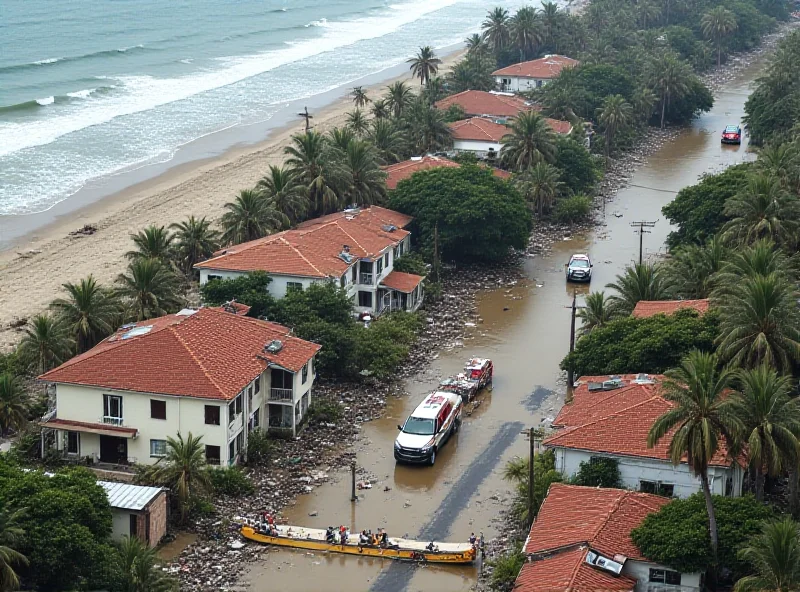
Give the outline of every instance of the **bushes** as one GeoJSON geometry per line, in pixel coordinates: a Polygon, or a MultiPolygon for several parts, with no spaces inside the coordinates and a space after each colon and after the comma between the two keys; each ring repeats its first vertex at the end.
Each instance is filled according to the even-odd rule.
{"type": "Polygon", "coordinates": [[[219,306],[232,300],[251,306],[248,316],[255,317],[260,317],[271,314],[275,307],[275,301],[268,291],[269,284],[272,280],[265,272],[250,272],[249,274],[234,279],[218,280],[212,280],[201,286],[200,291],[203,302],[208,305],[219,306]]]}
{"type": "Polygon", "coordinates": [[[230,468],[210,468],[209,473],[214,492],[219,495],[224,495],[234,497],[239,497],[245,495],[251,495],[255,492],[255,488],[252,483],[245,475],[242,470],[236,467],[230,468]]]}
{"type": "Polygon", "coordinates": [[[256,428],[248,436],[246,452],[247,465],[254,466],[264,465],[270,460],[274,453],[276,448],[275,443],[263,429],[256,428]]]}
{"type": "Polygon", "coordinates": [[[600,179],[602,172],[602,168],[598,159],[589,153],[584,145],[569,137],[558,136],[556,140],[557,152],[555,165],[561,173],[560,179],[570,191],[577,194],[591,191],[595,184],[600,179]]]}
{"type": "Polygon", "coordinates": [[[562,223],[572,223],[579,222],[586,219],[590,215],[592,202],[586,195],[575,195],[559,200],[556,204],[554,212],[555,219],[562,223]]]}
{"type": "Polygon", "coordinates": [[[428,272],[427,266],[421,255],[415,252],[407,254],[394,261],[393,270],[405,273],[409,273],[422,276],[426,276],[428,272]]]}
{"type": "Polygon", "coordinates": [[[522,552],[522,546],[518,543],[507,553],[489,562],[489,565],[493,568],[490,585],[493,590],[504,592],[512,590],[515,581],[525,561],[525,556],[522,552]]]}
{"type": "Polygon", "coordinates": [[[623,488],[618,462],[615,458],[596,457],[592,457],[589,462],[580,462],[579,469],[573,480],[574,485],[610,488],[623,488]]]}
{"type": "Polygon", "coordinates": [[[359,328],[356,349],[357,370],[361,373],[381,379],[389,377],[406,358],[410,348],[422,327],[421,319],[414,313],[396,312],[384,316],[373,322],[369,328],[359,328]]]}
{"type": "Polygon", "coordinates": [[[311,404],[306,414],[306,417],[310,425],[314,425],[328,423],[335,423],[340,420],[343,412],[342,406],[338,402],[321,399],[314,399],[311,404]]]}

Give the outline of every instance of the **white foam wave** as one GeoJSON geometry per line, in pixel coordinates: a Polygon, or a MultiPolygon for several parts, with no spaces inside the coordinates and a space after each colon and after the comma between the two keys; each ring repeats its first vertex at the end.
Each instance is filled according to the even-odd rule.
{"type": "Polygon", "coordinates": [[[363,40],[382,37],[428,14],[456,4],[460,0],[413,0],[404,5],[404,10],[387,14],[360,18],[350,21],[337,21],[329,22],[322,35],[301,41],[290,47],[248,56],[226,58],[218,61],[223,67],[215,70],[206,70],[181,77],[162,79],[146,76],[115,77],[125,91],[102,97],[61,110],[48,117],[22,123],[0,123],[0,156],[31,147],[48,144],[65,135],[88,127],[102,124],[119,117],[152,109],[241,81],[285,65],[351,45],[363,40]]]}
{"type": "Polygon", "coordinates": [[[306,28],[311,27],[328,27],[328,22],[326,18],[321,18],[323,19],[313,21],[305,25],[306,28]]]}
{"type": "Polygon", "coordinates": [[[73,92],[67,93],[67,96],[74,98],[87,98],[93,93],[97,91],[97,88],[90,89],[85,89],[73,92]]]}
{"type": "Polygon", "coordinates": [[[191,64],[193,62],[193,58],[188,58],[179,60],[181,63],[187,64],[191,64]]]}
{"type": "Polygon", "coordinates": [[[50,105],[50,104],[54,103],[55,99],[54,96],[44,98],[36,99],[36,103],[42,106],[50,105]]]}
{"type": "Polygon", "coordinates": [[[138,45],[120,48],[116,50],[119,52],[126,52],[132,49],[141,48],[145,47],[143,46],[145,45],[139,44],[138,45]]]}
{"type": "Polygon", "coordinates": [[[33,64],[38,65],[43,65],[55,63],[60,61],[63,58],[48,58],[50,59],[45,59],[33,62],[33,64]]]}

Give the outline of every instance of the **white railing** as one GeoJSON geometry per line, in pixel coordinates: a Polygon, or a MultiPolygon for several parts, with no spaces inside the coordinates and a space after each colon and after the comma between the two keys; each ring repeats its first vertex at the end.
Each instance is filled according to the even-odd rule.
{"type": "Polygon", "coordinates": [[[55,418],[56,417],[57,409],[54,408],[46,413],[41,419],[41,423],[45,423],[55,418]]]}
{"type": "Polygon", "coordinates": [[[359,283],[362,285],[373,285],[373,274],[371,273],[364,273],[362,272],[359,277],[359,283]]]}
{"type": "Polygon", "coordinates": [[[287,401],[293,400],[293,388],[270,388],[270,400],[287,401]]]}
{"type": "Polygon", "coordinates": [[[110,416],[102,416],[102,423],[107,424],[118,426],[122,426],[124,424],[124,420],[122,417],[110,416]]]}

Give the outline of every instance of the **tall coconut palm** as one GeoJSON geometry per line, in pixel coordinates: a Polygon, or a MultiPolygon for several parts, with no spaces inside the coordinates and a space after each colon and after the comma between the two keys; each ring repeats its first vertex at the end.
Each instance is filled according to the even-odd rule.
{"type": "Polygon", "coordinates": [[[613,309],[604,291],[599,292],[593,292],[586,296],[585,301],[585,306],[578,311],[576,316],[582,321],[581,326],[577,333],[581,336],[586,335],[595,329],[603,326],[613,319],[613,309]]]}
{"type": "Polygon", "coordinates": [[[343,182],[341,167],[335,155],[327,144],[325,137],[317,132],[312,131],[292,136],[292,144],[283,149],[288,156],[287,164],[306,188],[310,206],[310,214],[315,215],[325,214],[337,208],[340,202],[337,190],[343,182]]]}
{"type": "Polygon", "coordinates": [[[174,238],[164,226],[151,225],[136,234],[130,234],[136,249],[125,254],[128,259],[144,258],[157,258],[163,261],[168,261],[172,255],[172,243],[174,238]]]}
{"type": "Polygon", "coordinates": [[[170,224],[170,228],[174,231],[174,251],[178,266],[187,276],[195,275],[194,265],[210,257],[220,247],[220,233],[211,227],[211,222],[204,217],[198,219],[191,215],[183,222],[170,224]]]}
{"type": "Polygon", "coordinates": [[[416,56],[407,60],[407,63],[411,64],[410,68],[412,75],[420,79],[420,85],[427,85],[430,79],[438,73],[438,69],[442,62],[436,55],[432,47],[425,46],[420,48],[416,56]]]}
{"type": "Polygon", "coordinates": [[[435,76],[430,79],[423,90],[421,94],[425,101],[431,105],[444,98],[449,94],[446,88],[445,80],[443,77],[435,76]]]}
{"type": "Polygon", "coordinates": [[[386,187],[385,183],[386,173],[382,171],[378,163],[378,156],[375,149],[370,143],[360,140],[354,140],[349,143],[344,154],[343,165],[346,172],[349,189],[347,195],[349,204],[364,205],[370,205],[381,201],[385,197],[386,187]]]}
{"type": "Polygon", "coordinates": [[[719,274],[726,264],[726,259],[729,255],[728,251],[721,239],[713,238],[705,245],[689,245],[679,248],[667,263],[663,271],[671,293],[681,298],[698,299],[708,298],[711,294],[712,290],[719,280],[719,274]]]}
{"type": "Polygon", "coordinates": [[[598,111],[598,120],[604,131],[605,141],[605,149],[606,157],[610,156],[609,155],[614,136],[620,131],[623,131],[629,127],[633,120],[633,110],[631,106],[622,95],[607,95],[598,111]]]}
{"type": "Polygon", "coordinates": [[[160,568],[157,550],[142,542],[139,538],[125,536],[117,546],[119,571],[121,578],[121,590],[125,592],[172,592],[178,590],[178,582],[169,576],[160,568]]]}
{"type": "Polygon", "coordinates": [[[289,224],[295,224],[304,219],[309,208],[309,203],[307,193],[294,171],[286,166],[280,166],[270,165],[268,174],[260,179],[256,187],[274,206],[274,208],[288,219],[289,224]]]}
{"type": "Polygon", "coordinates": [[[731,403],[724,396],[731,382],[732,374],[728,369],[719,370],[719,361],[715,355],[694,350],[688,354],[679,367],[666,373],[667,379],[663,384],[662,395],[673,407],[655,421],[648,434],[647,445],[651,449],[665,437],[669,439],[669,455],[672,462],[676,466],[686,459],[692,472],[700,478],[708,515],[713,561],[712,570],[718,567],[718,532],[708,477],[708,468],[713,458],[735,440],[735,434],[741,431],[741,423],[731,409],[731,403]]]}
{"type": "Polygon", "coordinates": [[[17,351],[21,358],[35,374],[42,374],[66,361],[71,355],[74,350],[75,343],[65,322],[61,317],[56,317],[46,314],[38,314],[29,320],[25,330],[25,334],[20,343],[17,351]]]}
{"type": "Polygon", "coordinates": [[[11,430],[18,431],[26,425],[29,406],[27,402],[27,395],[23,386],[19,378],[9,373],[0,374],[0,434],[6,436],[11,430]]]}
{"type": "Polygon", "coordinates": [[[516,177],[514,183],[520,193],[527,201],[531,209],[541,217],[552,208],[563,186],[560,180],[560,173],[557,168],[544,162],[539,162],[516,177]]]}
{"type": "Polygon", "coordinates": [[[233,202],[226,203],[224,207],[227,211],[223,215],[220,221],[223,228],[222,240],[226,244],[237,244],[261,238],[289,223],[284,215],[275,209],[270,201],[257,189],[241,190],[233,202]]]}
{"type": "Polygon", "coordinates": [[[398,162],[401,158],[403,150],[403,136],[393,121],[385,119],[378,119],[373,120],[371,128],[367,135],[367,139],[375,146],[379,157],[382,164],[386,165],[398,162]]]}
{"type": "Polygon", "coordinates": [[[651,24],[657,21],[662,16],[662,10],[655,2],[642,1],[636,6],[637,20],[641,27],[647,30],[651,24]]]}
{"type": "Polygon", "coordinates": [[[157,259],[137,259],[130,263],[126,274],[120,274],[117,279],[119,295],[128,300],[132,317],[137,321],[144,320],[176,312],[181,307],[180,288],[176,275],[167,266],[157,259]]]}
{"type": "Polygon", "coordinates": [[[797,292],[794,286],[781,275],[773,273],[765,276],[758,275],[742,279],[738,284],[723,295],[711,300],[720,310],[720,333],[717,343],[721,358],[736,366],[754,367],[764,362],[783,371],[791,371],[793,364],[800,360],[800,311],[797,306],[797,292]]]}
{"type": "Polygon", "coordinates": [[[510,39],[513,46],[517,49],[521,61],[529,59],[535,54],[538,47],[542,43],[545,38],[545,34],[537,17],[536,9],[530,6],[526,6],[519,9],[509,22],[510,39]]]}
{"type": "Polygon", "coordinates": [[[555,135],[543,117],[534,111],[521,112],[518,117],[513,120],[509,133],[502,137],[501,160],[514,171],[521,172],[541,162],[553,164],[555,162],[556,152],[555,135]]]}
{"type": "Polygon", "coordinates": [[[369,128],[369,123],[363,112],[359,108],[353,111],[348,113],[346,117],[348,128],[352,130],[359,137],[363,135],[369,128]]]}
{"type": "Polygon", "coordinates": [[[371,111],[373,117],[377,120],[387,118],[391,115],[391,110],[388,105],[386,99],[378,99],[373,101],[373,105],[371,111]]]}
{"type": "Polygon", "coordinates": [[[649,71],[650,84],[661,104],[661,126],[663,130],[667,110],[672,100],[680,100],[689,90],[689,80],[692,75],[689,66],[670,53],[663,53],[652,62],[649,71]]]}
{"type": "Polygon", "coordinates": [[[19,589],[20,583],[16,567],[29,565],[28,559],[21,553],[14,548],[19,547],[25,534],[24,529],[19,525],[24,514],[24,510],[13,510],[8,507],[3,507],[0,511],[0,590],[10,591],[19,589]]]}
{"type": "Polygon", "coordinates": [[[495,88],[495,79],[490,75],[494,69],[493,65],[494,59],[476,54],[467,54],[466,58],[455,64],[447,76],[447,80],[448,88],[451,93],[456,93],[468,90],[474,90],[489,91],[495,88]]]}
{"type": "Polygon", "coordinates": [[[486,18],[482,24],[483,34],[487,44],[496,54],[508,46],[510,39],[510,27],[508,11],[498,7],[489,11],[486,18]]]}
{"type": "Polygon", "coordinates": [[[721,56],[723,44],[726,37],[736,30],[737,26],[736,16],[729,10],[720,5],[708,11],[702,18],[700,23],[703,34],[706,38],[713,42],[717,50],[717,66],[721,65],[721,56]]]}
{"type": "Polygon", "coordinates": [[[356,134],[354,130],[349,127],[342,128],[334,127],[325,137],[329,147],[337,150],[336,156],[341,158],[341,153],[345,152],[352,141],[356,139],[356,134]]]}
{"type": "Polygon", "coordinates": [[[727,239],[739,244],[749,244],[757,240],[767,238],[780,245],[792,245],[797,241],[798,223],[800,216],[800,199],[783,188],[778,178],[761,174],[750,175],[744,189],[725,202],[724,213],[731,219],[723,229],[723,234],[727,239]]]}
{"type": "MultiPolygon", "coordinates": [[[[766,276],[773,273],[791,280],[796,277],[796,264],[786,256],[785,252],[780,249],[770,240],[760,240],[743,248],[733,250],[728,256],[722,268],[711,279],[714,285],[714,295],[717,300],[721,300],[739,285],[743,279],[761,276],[766,276]]],[[[717,242],[722,242],[718,239],[713,239],[717,242]]]]}
{"type": "Polygon", "coordinates": [[[92,347],[115,330],[115,323],[120,311],[120,303],[113,293],[103,287],[91,275],[76,284],[66,283],[62,285],[67,294],[66,298],[59,298],[53,301],[50,306],[59,315],[63,318],[77,344],[77,353],[83,353],[92,347]]]}
{"type": "Polygon", "coordinates": [[[402,81],[396,81],[387,87],[387,93],[385,100],[387,107],[391,111],[395,118],[401,117],[405,108],[410,104],[413,98],[413,93],[406,83],[402,81]]]}
{"type": "Polygon", "coordinates": [[[609,301],[615,313],[623,316],[631,314],[636,305],[640,301],[647,301],[664,300],[669,296],[661,267],[650,263],[634,264],[626,267],[624,273],[616,276],[616,281],[605,285],[616,293],[609,297],[609,301]]]}
{"type": "Polygon", "coordinates": [[[564,18],[564,13],[560,11],[558,5],[554,2],[546,1],[542,3],[542,9],[539,15],[539,19],[541,23],[541,31],[542,43],[549,48],[558,51],[558,46],[557,41],[558,37],[558,33],[564,18]]]}
{"type": "Polygon", "coordinates": [[[736,374],[737,392],[731,398],[733,412],[738,416],[744,428],[741,440],[747,445],[748,457],[756,485],[756,496],[759,501],[763,499],[764,475],[776,476],[788,467],[796,464],[800,456],[800,444],[797,439],[800,434],[800,399],[790,397],[793,382],[789,376],[779,375],[774,369],[762,364],[751,370],[740,369],[736,374]]]}
{"type": "Polygon", "coordinates": [[[354,104],[357,109],[361,109],[365,107],[370,101],[370,100],[366,92],[362,86],[355,86],[352,91],[351,94],[354,104]]]}
{"type": "Polygon", "coordinates": [[[769,176],[773,176],[779,180],[783,188],[796,191],[800,186],[800,151],[795,143],[783,142],[785,143],[773,143],[766,146],[759,151],[756,167],[769,176]]]}
{"type": "Polygon", "coordinates": [[[752,538],[739,552],[739,558],[751,566],[753,573],[738,580],[734,587],[734,592],[793,592],[800,589],[800,526],[788,516],[780,520],[771,521],[764,524],[762,531],[758,536],[752,538]]]}
{"type": "Polygon", "coordinates": [[[644,86],[640,86],[636,88],[631,99],[631,103],[633,108],[634,114],[638,120],[647,123],[653,115],[655,106],[658,101],[658,97],[654,94],[652,90],[644,86]]]}
{"type": "Polygon", "coordinates": [[[202,442],[202,436],[194,437],[190,431],[186,438],[179,432],[176,438],[167,437],[166,454],[156,463],[153,475],[156,482],[169,487],[177,498],[179,504],[181,519],[181,523],[185,523],[193,497],[211,490],[211,485],[202,442]]]}
{"type": "Polygon", "coordinates": [[[477,33],[475,33],[465,39],[464,42],[467,49],[467,52],[472,54],[477,53],[483,53],[487,50],[484,36],[477,33]]]}
{"type": "Polygon", "coordinates": [[[445,113],[431,105],[423,99],[417,99],[409,107],[402,120],[406,138],[415,154],[423,154],[447,148],[452,146],[452,138],[450,129],[446,122],[445,113]]]}

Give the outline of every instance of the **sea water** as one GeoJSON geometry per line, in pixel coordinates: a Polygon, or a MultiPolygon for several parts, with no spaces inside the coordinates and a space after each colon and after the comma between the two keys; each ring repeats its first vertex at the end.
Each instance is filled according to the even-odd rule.
{"type": "Polygon", "coordinates": [[[289,101],[321,93],[404,61],[425,44],[440,48],[457,43],[478,29],[488,10],[500,5],[513,11],[523,0],[161,0],[3,0],[0,10],[0,215],[42,212],[72,194],[90,180],[145,163],[170,161],[179,146],[226,128],[266,121],[289,101]]]}

